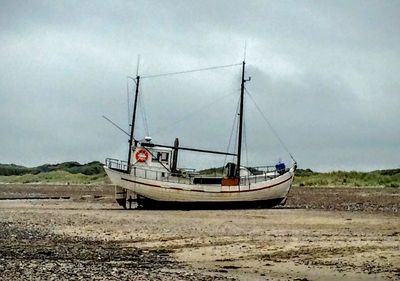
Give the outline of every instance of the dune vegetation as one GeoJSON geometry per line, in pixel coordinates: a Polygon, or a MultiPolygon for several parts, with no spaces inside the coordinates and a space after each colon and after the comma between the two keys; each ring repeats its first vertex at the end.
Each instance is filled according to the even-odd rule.
{"type": "Polygon", "coordinates": [[[106,184],[110,182],[104,171],[102,163],[95,161],[85,164],[81,164],[77,162],[66,162],[58,164],[47,164],[36,167],[30,168],[13,164],[0,164],[0,183],[41,183],[64,184],[106,184]]]}
{"type": "MultiPolygon", "coordinates": [[[[81,164],[77,162],[66,162],[58,164],[47,164],[36,167],[30,168],[13,164],[0,164],[0,183],[39,183],[66,184],[109,184],[110,182],[104,171],[102,162],[95,161],[85,164],[81,164]]],[[[396,188],[400,187],[400,169],[380,170],[365,172],[350,171],[316,172],[309,169],[297,169],[294,181],[294,186],[307,187],[325,187],[323,186],[338,187],[342,186],[349,187],[389,187],[396,188]]],[[[199,171],[201,175],[218,176],[222,175],[223,167],[217,167],[199,171]]]]}
{"type": "Polygon", "coordinates": [[[87,175],[80,173],[71,173],[66,171],[62,171],[58,170],[60,171],[43,172],[36,174],[10,175],[12,176],[0,176],[0,183],[38,183],[67,184],[103,184],[110,183],[105,173],[101,173],[92,175],[87,175]]]}
{"type": "Polygon", "coordinates": [[[303,170],[299,169],[296,174],[294,184],[300,186],[332,186],[339,187],[337,186],[366,187],[400,187],[400,169],[379,170],[368,172],[346,171],[337,171],[321,173],[312,171],[309,169],[303,170]]]}

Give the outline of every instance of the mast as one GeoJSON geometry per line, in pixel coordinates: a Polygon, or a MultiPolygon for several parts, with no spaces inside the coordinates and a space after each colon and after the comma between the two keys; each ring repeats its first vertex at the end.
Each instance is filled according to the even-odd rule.
{"type": "Polygon", "coordinates": [[[173,155],[171,170],[173,173],[177,173],[178,172],[177,167],[178,158],[179,140],[177,137],[174,142],[173,155]]]}
{"type": "MultiPolygon", "coordinates": [[[[140,77],[138,74],[136,77],[136,85],[135,98],[133,111],[132,116],[131,132],[130,133],[129,143],[128,162],[127,172],[130,173],[131,167],[131,162],[132,146],[134,139],[134,132],[136,115],[137,105],[139,90],[140,77]]],[[[136,146],[136,142],[135,140],[135,144],[136,146]]]]}
{"type": "Polygon", "coordinates": [[[241,91],[240,101],[239,122],[238,142],[237,161],[236,172],[236,176],[239,180],[239,184],[240,182],[240,175],[241,155],[242,142],[243,126],[243,120],[244,90],[244,84],[246,81],[250,81],[251,80],[250,76],[248,80],[245,80],[244,75],[245,77],[245,61],[243,61],[242,64],[242,70],[241,91]]]}

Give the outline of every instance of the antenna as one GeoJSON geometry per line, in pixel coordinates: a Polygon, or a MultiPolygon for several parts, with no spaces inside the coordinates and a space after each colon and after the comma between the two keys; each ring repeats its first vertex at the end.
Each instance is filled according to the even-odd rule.
{"type": "Polygon", "coordinates": [[[246,61],[246,56],[247,44],[247,40],[245,40],[244,47],[244,52],[243,61],[246,61]]]}
{"type": "Polygon", "coordinates": [[[140,53],[137,58],[137,66],[136,71],[136,75],[137,77],[139,72],[140,58],[140,53]]]}

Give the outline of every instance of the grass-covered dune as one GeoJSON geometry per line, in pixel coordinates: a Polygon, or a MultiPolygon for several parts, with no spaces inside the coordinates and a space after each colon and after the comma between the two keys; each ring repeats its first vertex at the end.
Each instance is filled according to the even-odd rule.
{"type": "MultiPolygon", "coordinates": [[[[400,169],[377,170],[368,172],[346,171],[320,172],[315,172],[310,169],[298,169],[296,172],[294,182],[294,186],[318,186],[322,187],[327,186],[333,186],[338,187],[342,186],[353,187],[400,187],[400,169]]],[[[223,167],[219,167],[215,168],[211,168],[200,171],[201,174],[213,176],[222,175],[223,171],[223,167]]]]}
{"type": "Polygon", "coordinates": [[[54,184],[109,184],[110,182],[106,174],[89,175],[85,175],[80,173],[72,173],[64,171],[50,171],[52,172],[47,172],[35,174],[27,174],[16,176],[17,175],[7,176],[0,176],[0,183],[21,183],[54,184]]]}
{"type": "Polygon", "coordinates": [[[104,173],[103,166],[99,161],[95,161],[85,164],[81,164],[77,162],[71,162],[65,162],[57,164],[46,164],[39,166],[30,168],[18,165],[12,164],[0,164],[0,176],[20,175],[29,174],[34,174],[45,173],[55,171],[65,171],[70,173],[75,174],[79,173],[87,175],[93,175],[101,173],[104,173]]]}
{"type": "Polygon", "coordinates": [[[47,164],[30,168],[13,164],[0,164],[0,183],[49,183],[72,184],[79,184],[110,183],[104,171],[102,162],[95,161],[85,164],[81,164],[77,162],[66,162],[58,164],[47,164]]]}
{"type": "MultiPolygon", "coordinates": [[[[47,164],[36,167],[29,168],[13,164],[0,164],[0,183],[48,183],[71,184],[106,184],[110,182],[104,171],[102,163],[95,161],[85,164],[81,164],[77,162],[66,162],[58,164],[47,164]]],[[[380,170],[368,172],[345,171],[323,172],[315,172],[309,169],[298,169],[295,176],[294,185],[299,186],[320,186],[318,187],[330,186],[341,187],[339,186],[354,187],[400,187],[400,169],[380,170]]],[[[207,175],[222,175],[223,167],[218,167],[200,171],[200,174],[207,175]]]]}
{"type": "Polygon", "coordinates": [[[337,171],[321,173],[313,171],[309,169],[299,169],[296,173],[294,184],[301,186],[334,186],[373,187],[400,187],[400,169],[379,170],[368,172],[346,171],[337,171]]]}

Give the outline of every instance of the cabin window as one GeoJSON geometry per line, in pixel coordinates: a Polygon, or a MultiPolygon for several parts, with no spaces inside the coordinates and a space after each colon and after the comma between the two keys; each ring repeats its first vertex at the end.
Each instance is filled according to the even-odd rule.
{"type": "Polygon", "coordinates": [[[163,162],[167,162],[168,164],[169,160],[169,153],[165,152],[156,152],[158,153],[154,153],[152,157],[152,161],[155,162],[161,161],[163,162]]]}
{"type": "Polygon", "coordinates": [[[162,153],[161,154],[161,161],[166,162],[168,162],[169,154],[169,153],[164,152],[162,153]]]}

